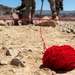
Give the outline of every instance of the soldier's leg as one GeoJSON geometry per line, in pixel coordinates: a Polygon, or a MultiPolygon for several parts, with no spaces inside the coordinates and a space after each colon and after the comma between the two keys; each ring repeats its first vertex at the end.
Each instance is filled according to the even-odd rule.
{"type": "MultiPolygon", "coordinates": [[[[14,19],[16,19],[14,18],[19,19],[19,14],[14,11],[12,12],[12,16],[14,19]]],[[[19,20],[14,20],[14,25],[18,25],[18,21],[19,20]]]]}
{"type": "Polygon", "coordinates": [[[31,15],[31,22],[33,25],[33,19],[35,12],[36,4],[35,0],[33,0],[32,3],[31,15]]]}
{"type": "Polygon", "coordinates": [[[56,5],[55,0],[47,0],[49,1],[52,14],[52,17],[53,19],[56,18],[57,14],[56,9],[56,5]]]}
{"type": "Polygon", "coordinates": [[[57,17],[59,15],[60,7],[60,0],[56,0],[56,7],[57,17]]]}
{"type": "Polygon", "coordinates": [[[59,24],[58,15],[59,15],[60,7],[60,0],[56,0],[56,9],[57,15],[56,20],[57,18],[57,24],[59,24]]]}
{"type": "Polygon", "coordinates": [[[23,24],[28,24],[29,22],[29,20],[30,8],[31,7],[27,6],[26,9],[23,14],[23,18],[25,19],[23,22],[23,24]]]}

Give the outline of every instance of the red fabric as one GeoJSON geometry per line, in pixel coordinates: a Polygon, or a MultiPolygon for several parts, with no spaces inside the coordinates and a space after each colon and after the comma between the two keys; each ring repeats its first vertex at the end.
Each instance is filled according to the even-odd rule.
{"type": "Polygon", "coordinates": [[[75,68],[75,51],[73,47],[72,49],[72,47],[68,45],[58,46],[55,45],[51,47],[46,50],[43,57],[42,61],[44,66],[53,70],[63,70],[67,71],[75,68]]]}

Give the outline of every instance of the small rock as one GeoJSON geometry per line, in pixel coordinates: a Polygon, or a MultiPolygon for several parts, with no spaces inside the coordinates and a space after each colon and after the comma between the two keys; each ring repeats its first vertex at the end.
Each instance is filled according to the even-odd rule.
{"type": "Polygon", "coordinates": [[[18,56],[18,55],[20,52],[16,50],[10,49],[8,49],[6,53],[7,56],[11,56],[14,57],[18,56]]]}
{"type": "Polygon", "coordinates": [[[65,27],[62,29],[66,32],[68,29],[65,27]]]}
{"type": "Polygon", "coordinates": [[[52,71],[52,75],[57,75],[55,71],[52,71]]]}
{"type": "Polygon", "coordinates": [[[65,31],[68,33],[70,33],[72,31],[68,29],[68,30],[65,31]]]}
{"type": "Polygon", "coordinates": [[[31,48],[24,48],[23,50],[32,52],[31,48]]]}
{"type": "Polygon", "coordinates": [[[72,33],[73,31],[73,29],[69,29],[71,30],[72,33]]]}
{"type": "Polygon", "coordinates": [[[25,63],[22,62],[19,58],[15,57],[14,60],[13,58],[10,64],[13,65],[18,66],[25,67],[25,63]]]}

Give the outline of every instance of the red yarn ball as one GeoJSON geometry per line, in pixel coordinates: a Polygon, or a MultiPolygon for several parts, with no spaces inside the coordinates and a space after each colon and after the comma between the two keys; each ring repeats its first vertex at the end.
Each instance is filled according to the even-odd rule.
{"type": "Polygon", "coordinates": [[[42,61],[44,66],[53,70],[57,71],[58,70],[62,70],[66,71],[71,70],[75,68],[75,51],[73,47],[72,49],[72,47],[68,45],[58,46],[55,45],[51,47],[46,50],[43,56],[43,57],[42,61]]]}

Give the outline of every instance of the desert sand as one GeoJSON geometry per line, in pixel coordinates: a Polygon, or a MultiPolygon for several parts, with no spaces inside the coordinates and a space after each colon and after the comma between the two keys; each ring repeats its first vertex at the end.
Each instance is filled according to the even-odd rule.
{"type": "MultiPolygon", "coordinates": [[[[20,64],[19,66],[11,65],[10,62],[5,65],[3,64],[0,65],[0,75],[75,75],[75,69],[71,70],[71,71],[56,73],[56,72],[51,70],[47,68],[42,68],[41,70],[42,60],[44,50],[43,46],[43,42],[40,36],[40,26],[37,26],[29,24],[29,25],[13,26],[0,26],[0,59],[2,56],[6,56],[6,51],[11,48],[12,49],[16,51],[16,50],[20,52],[20,53],[16,56],[21,58],[19,59],[24,62],[25,66],[26,67],[22,67],[20,64]]],[[[75,48],[75,31],[74,33],[75,27],[75,22],[70,22],[64,21],[66,22],[60,22],[60,24],[55,27],[49,26],[42,26],[41,28],[42,32],[42,36],[46,44],[46,46],[47,48],[52,46],[55,45],[70,45],[75,48]]],[[[9,57],[8,59],[10,59],[9,57]]]]}

